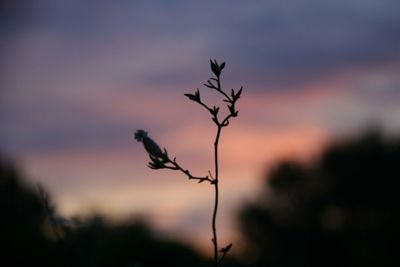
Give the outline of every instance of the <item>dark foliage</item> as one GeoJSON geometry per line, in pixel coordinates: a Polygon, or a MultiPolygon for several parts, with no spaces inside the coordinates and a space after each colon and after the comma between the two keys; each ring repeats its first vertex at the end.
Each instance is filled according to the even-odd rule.
{"type": "Polygon", "coordinates": [[[249,204],[242,209],[240,216],[241,230],[243,234],[245,248],[244,259],[256,266],[280,267],[291,266],[327,266],[400,266],[397,243],[400,238],[400,216],[398,186],[400,175],[400,140],[385,140],[378,132],[371,132],[361,138],[335,144],[325,150],[320,159],[310,165],[301,164],[296,162],[285,162],[278,165],[266,179],[266,187],[270,188],[272,193],[265,192],[257,203],[249,204]]]}
{"type": "Polygon", "coordinates": [[[204,260],[191,249],[177,242],[161,240],[154,237],[153,235],[145,225],[140,223],[114,226],[107,225],[100,217],[95,217],[68,235],[68,238],[63,242],[65,257],[65,266],[151,266],[204,266],[204,260]]]}
{"type": "MultiPolygon", "coordinates": [[[[258,203],[249,204],[242,209],[240,219],[243,241],[241,245],[245,248],[243,259],[251,266],[283,267],[288,266],[400,266],[397,251],[397,241],[400,237],[400,211],[398,207],[397,181],[400,177],[400,140],[385,140],[379,134],[373,133],[351,141],[335,144],[325,150],[320,159],[310,165],[301,164],[296,162],[284,162],[274,168],[267,179],[265,186],[271,189],[260,196],[258,203]]],[[[206,266],[209,262],[184,245],[157,237],[142,223],[130,222],[111,226],[104,218],[98,217],[82,220],[61,229],[61,235],[56,235],[38,190],[26,185],[15,167],[0,157],[0,210],[1,214],[0,233],[0,266],[168,266],[206,266]]],[[[223,266],[242,266],[231,258],[224,262],[223,266]]]]}
{"type": "Polygon", "coordinates": [[[1,217],[0,222],[0,265],[5,264],[4,266],[37,266],[37,264],[44,266],[55,266],[56,254],[54,244],[43,235],[43,224],[45,216],[42,211],[41,202],[37,194],[22,184],[19,174],[12,164],[1,158],[0,159],[0,211],[1,217]]]}
{"type": "Polygon", "coordinates": [[[73,226],[67,226],[55,230],[62,230],[61,235],[55,235],[54,228],[43,204],[39,192],[23,184],[21,177],[13,165],[0,158],[0,212],[1,216],[0,231],[0,266],[20,267],[31,266],[72,266],[76,267],[83,266],[87,267],[94,266],[98,267],[107,266],[204,266],[206,261],[190,248],[177,242],[158,238],[142,223],[133,222],[115,225],[107,224],[103,218],[95,217],[78,222],[73,226]]]}

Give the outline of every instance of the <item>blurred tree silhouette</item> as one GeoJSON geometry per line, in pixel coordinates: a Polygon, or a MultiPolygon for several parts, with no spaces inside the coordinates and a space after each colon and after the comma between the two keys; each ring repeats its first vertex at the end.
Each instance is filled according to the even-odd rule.
{"type": "Polygon", "coordinates": [[[66,247],[66,262],[65,266],[164,266],[203,266],[205,261],[191,249],[177,242],[157,239],[144,224],[138,223],[128,223],[114,226],[106,224],[103,218],[99,217],[94,217],[82,225],[68,236],[68,239],[63,242],[66,247]]]}
{"type": "Polygon", "coordinates": [[[175,241],[165,240],[155,237],[152,233],[143,223],[131,222],[115,225],[107,224],[104,218],[98,216],[88,219],[81,220],[73,226],[65,228],[61,239],[48,236],[55,233],[48,230],[49,226],[44,207],[38,192],[23,183],[21,176],[13,165],[0,156],[0,210],[1,214],[0,233],[1,240],[0,255],[0,266],[98,266],[204,266],[206,261],[190,248],[175,241]]]}
{"type": "Polygon", "coordinates": [[[241,230],[244,237],[245,259],[254,266],[282,267],[289,266],[400,266],[397,243],[400,237],[400,211],[398,206],[399,200],[397,181],[400,177],[400,139],[385,140],[377,131],[371,131],[360,138],[334,144],[327,148],[319,160],[310,165],[287,161],[280,164],[273,169],[266,181],[266,188],[257,203],[249,204],[242,209],[240,215],[241,230]]]}
{"type": "MultiPolygon", "coordinates": [[[[283,267],[288,266],[400,266],[399,256],[397,256],[397,241],[400,236],[400,212],[398,207],[397,180],[400,176],[400,139],[385,140],[378,132],[372,132],[357,139],[335,144],[326,149],[318,160],[309,165],[289,161],[281,163],[274,168],[266,181],[264,192],[256,203],[246,205],[241,211],[239,220],[243,235],[244,259],[251,266],[283,267]]],[[[206,260],[191,249],[175,241],[164,240],[154,235],[143,223],[131,222],[120,224],[108,224],[104,218],[98,216],[81,220],[65,229],[61,239],[52,238],[44,207],[39,194],[25,183],[15,167],[0,156],[0,210],[1,214],[0,233],[1,240],[0,251],[0,266],[171,266],[205,266],[206,260]]],[[[224,266],[242,266],[232,259],[224,262],[224,266]]]]}
{"type": "Polygon", "coordinates": [[[54,244],[43,235],[42,227],[45,216],[42,211],[40,199],[36,194],[21,182],[20,175],[12,164],[0,157],[0,212],[1,216],[0,231],[1,240],[0,251],[0,265],[7,263],[5,266],[35,266],[39,263],[43,266],[54,266],[56,257],[54,244]]]}

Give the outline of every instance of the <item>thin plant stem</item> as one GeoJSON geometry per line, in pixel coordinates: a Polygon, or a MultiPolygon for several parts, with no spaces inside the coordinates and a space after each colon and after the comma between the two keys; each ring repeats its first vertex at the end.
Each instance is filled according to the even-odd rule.
{"type": "Polygon", "coordinates": [[[212,221],[213,240],[214,250],[214,267],[218,266],[219,261],[218,258],[218,243],[216,225],[216,218],[218,209],[219,197],[219,190],[218,185],[219,181],[218,179],[219,175],[218,162],[218,148],[219,140],[222,128],[219,124],[217,127],[217,131],[216,138],[214,144],[214,149],[215,171],[214,182],[215,196],[214,207],[212,221]]]}
{"type": "Polygon", "coordinates": [[[232,247],[232,243],[220,249],[218,247],[217,229],[216,224],[219,201],[219,180],[218,149],[222,128],[228,126],[230,119],[238,116],[238,112],[236,108],[236,102],[240,97],[243,87],[237,90],[231,89],[230,95],[223,90],[221,84],[220,75],[225,66],[225,62],[219,64],[215,59],[214,61],[210,60],[212,72],[213,72],[215,76],[207,81],[204,86],[217,91],[219,93],[224,97],[223,101],[227,103],[227,107],[229,111],[228,115],[222,120],[218,119],[218,114],[220,107],[214,106],[212,107],[203,102],[201,98],[199,89],[196,90],[194,94],[190,93],[184,94],[186,97],[202,106],[211,113],[213,121],[217,127],[217,130],[214,143],[214,155],[215,173],[213,178],[210,170],[209,172],[209,176],[193,176],[189,170],[182,168],[177,162],[175,157],[172,161],[169,157],[166,148],[163,153],[159,146],[150,138],[144,130],[137,130],[135,134],[135,139],[140,142],[143,142],[145,148],[149,154],[151,161],[148,165],[151,169],[168,169],[180,171],[186,175],[190,179],[196,180],[200,183],[206,181],[213,185],[214,185],[215,197],[212,218],[212,240],[214,251],[213,266],[216,267],[220,264],[232,247]],[[222,253],[220,259],[218,253],[222,253]]]}

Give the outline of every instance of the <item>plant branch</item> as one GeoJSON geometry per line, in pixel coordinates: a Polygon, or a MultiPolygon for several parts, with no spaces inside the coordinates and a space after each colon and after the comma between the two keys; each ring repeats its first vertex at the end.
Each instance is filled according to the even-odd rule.
{"type": "Polygon", "coordinates": [[[208,87],[209,88],[214,89],[223,95],[226,99],[223,101],[227,102],[227,101],[231,102],[232,100],[221,88],[221,84],[220,77],[218,76],[215,77],[217,78],[210,78],[204,86],[208,87]],[[216,84],[218,85],[214,85],[211,81],[212,80],[218,83],[216,84]]]}
{"type": "Polygon", "coordinates": [[[215,181],[209,178],[209,176],[200,177],[194,176],[191,174],[189,170],[186,170],[181,167],[176,161],[176,159],[175,157],[173,161],[169,160],[169,164],[170,163],[174,165],[174,167],[169,167],[167,168],[175,170],[179,170],[182,172],[186,175],[188,176],[189,180],[194,179],[194,180],[198,180],[198,183],[203,183],[201,182],[207,181],[213,184],[215,181]]]}
{"type": "Polygon", "coordinates": [[[222,128],[222,126],[221,125],[217,125],[217,132],[214,144],[214,155],[215,173],[214,178],[215,184],[214,182],[215,196],[214,207],[212,219],[212,225],[213,239],[212,239],[214,247],[214,267],[217,267],[219,262],[218,257],[218,243],[216,225],[216,218],[218,209],[219,197],[219,190],[218,185],[219,181],[218,154],[218,150],[219,140],[222,128]]]}
{"type": "Polygon", "coordinates": [[[172,161],[169,157],[165,148],[163,153],[162,158],[151,155],[149,155],[150,157],[151,162],[149,162],[147,166],[152,169],[163,169],[178,170],[182,172],[186,175],[187,175],[189,179],[198,180],[199,183],[206,181],[210,182],[212,184],[216,180],[209,178],[211,177],[207,176],[201,177],[192,175],[189,170],[182,168],[177,162],[175,157],[172,161]]]}
{"type": "Polygon", "coordinates": [[[203,85],[217,91],[224,97],[223,101],[227,103],[229,114],[220,122],[217,117],[218,112],[220,108],[214,106],[212,109],[202,102],[200,96],[199,90],[198,88],[194,95],[190,94],[184,94],[190,99],[198,103],[207,109],[213,116],[212,120],[213,120],[217,127],[217,131],[214,143],[214,156],[215,174],[213,178],[214,183],[215,196],[212,220],[212,230],[213,236],[212,241],[214,248],[214,255],[213,266],[217,267],[222,261],[232,246],[231,244],[220,250],[218,250],[218,243],[216,222],[219,202],[219,175],[218,152],[218,147],[222,129],[223,128],[229,125],[229,120],[234,117],[238,117],[238,112],[236,108],[236,103],[240,96],[242,91],[242,87],[236,92],[232,88],[230,97],[222,88],[221,85],[220,76],[221,72],[225,65],[225,62],[220,65],[215,61],[210,60],[212,72],[213,72],[216,78],[211,78],[203,85]],[[218,252],[223,253],[220,259],[218,256],[218,252]]]}
{"type": "Polygon", "coordinates": [[[145,148],[149,154],[151,160],[148,164],[148,167],[155,169],[168,169],[181,171],[183,173],[190,179],[196,180],[200,183],[206,181],[213,185],[215,193],[214,204],[212,216],[212,240],[214,253],[213,266],[216,267],[221,263],[232,246],[231,244],[219,250],[218,246],[217,229],[216,225],[219,202],[219,162],[218,153],[220,136],[223,128],[229,125],[229,121],[230,119],[238,116],[238,111],[236,108],[236,103],[240,96],[243,88],[242,87],[237,91],[231,88],[231,93],[229,94],[222,89],[220,78],[221,73],[225,66],[225,61],[221,65],[215,60],[210,60],[211,69],[215,77],[211,78],[203,85],[217,91],[224,97],[223,101],[227,103],[227,107],[229,112],[221,122],[218,118],[220,107],[216,106],[211,107],[202,101],[198,87],[194,93],[183,94],[188,98],[204,107],[212,116],[212,120],[215,124],[217,129],[214,142],[214,177],[209,170],[209,176],[200,177],[194,176],[187,170],[183,168],[177,163],[176,158],[171,161],[165,148],[163,153],[160,148],[147,134],[144,130],[138,130],[135,134],[135,139],[140,142],[143,142],[145,148]],[[219,257],[218,253],[222,253],[221,257],[219,257]]]}
{"type": "MultiPolygon", "coordinates": [[[[216,224],[217,213],[218,209],[219,197],[219,175],[218,152],[218,147],[221,134],[222,128],[229,125],[229,119],[238,115],[238,111],[236,109],[236,102],[240,97],[242,90],[242,86],[237,93],[232,89],[230,97],[222,88],[221,85],[220,76],[221,72],[225,65],[225,63],[220,65],[215,61],[211,61],[211,66],[212,70],[216,77],[209,79],[205,85],[207,87],[215,90],[224,96],[225,98],[223,101],[228,103],[227,107],[230,112],[220,123],[218,119],[212,118],[217,127],[217,131],[214,144],[214,156],[215,172],[214,181],[215,197],[213,214],[212,219],[212,228],[213,236],[212,240],[214,247],[214,262],[213,260],[214,267],[217,267],[222,261],[232,246],[231,244],[224,248],[219,251],[219,252],[223,253],[220,259],[218,259],[218,242],[216,224]],[[213,82],[212,81],[216,82],[216,86],[213,82]]],[[[202,103],[199,97],[198,101],[201,105],[202,103]]]]}

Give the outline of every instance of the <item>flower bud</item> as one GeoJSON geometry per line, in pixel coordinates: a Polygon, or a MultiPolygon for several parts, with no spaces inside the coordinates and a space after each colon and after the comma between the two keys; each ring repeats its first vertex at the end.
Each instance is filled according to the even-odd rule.
{"type": "Polygon", "coordinates": [[[165,156],[158,144],[149,137],[147,132],[143,130],[137,130],[135,133],[135,138],[138,142],[142,142],[144,146],[144,147],[149,154],[151,156],[164,159],[166,157],[165,156]]]}

